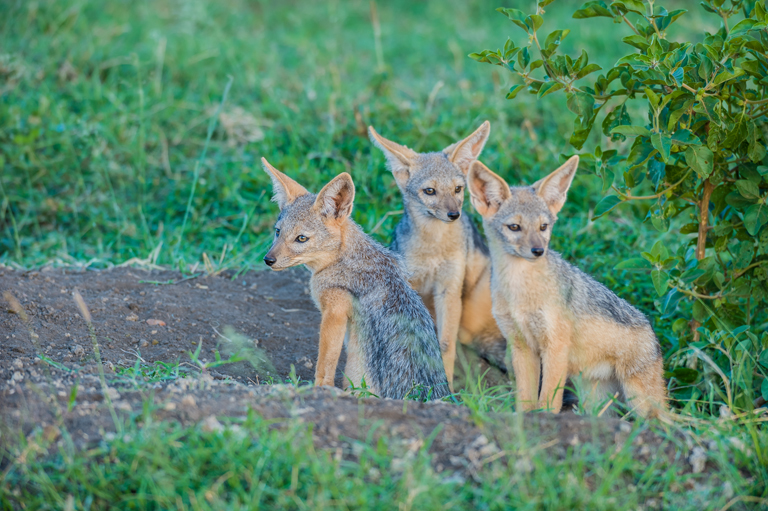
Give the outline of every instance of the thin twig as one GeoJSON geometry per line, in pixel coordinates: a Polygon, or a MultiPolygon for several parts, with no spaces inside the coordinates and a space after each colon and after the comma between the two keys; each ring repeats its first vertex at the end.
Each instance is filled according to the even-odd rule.
{"type": "Polygon", "coordinates": [[[383,216],[375,226],[370,232],[369,234],[372,234],[378,231],[378,230],[383,224],[386,219],[390,216],[396,215],[405,213],[404,212],[404,210],[398,210],[394,211],[390,211],[384,214],[383,216]]]}

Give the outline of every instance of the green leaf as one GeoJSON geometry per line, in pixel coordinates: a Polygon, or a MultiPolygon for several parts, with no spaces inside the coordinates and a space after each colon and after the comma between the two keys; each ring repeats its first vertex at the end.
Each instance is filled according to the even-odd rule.
{"type": "Polygon", "coordinates": [[[654,184],[657,188],[659,184],[666,175],[666,165],[662,162],[655,158],[649,160],[647,165],[648,171],[649,176],[654,184]]]}
{"type": "Polygon", "coordinates": [[[583,68],[576,74],[575,79],[580,79],[587,75],[602,69],[600,66],[594,63],[590,63],[583,68]]]}
{"type": "Polygon", "coordinates": [[[700,323],[704,323],[709,317],[709,312],[700,299],[698,299],[693,303],[692,310],[692,317],[700,323]]]}
{"type": "Polygon", "coordinates": [[[651,142],[654,148],[658,150],[664,162],[667,163],[670,157],[671,144],[671,137],[668,135],[660,133],[655,133],[651,135],[651,142]]]}
{"type": "Polygon", "coordinates": [[[653,268],[647,260],[643,258],[630,258],[619,263],[613,268],[616,270],[641,271],[647,271],[653,268]]]}
{"type": "Polygon", "coordinates": [[[663,261],[669,258],[669,252],[664,241],[659,238],[654,244],[651,250],[651,254],[659,261],[663,261]]]}
{"type": "Polygon", "coordinates": [[[764,204],[755,204],[750,206],[744,216],[744,225],[748,233],[752,236],[756,236],[760,230],[762,226],[768,223],[768,205],[764,204]]]}
{"type": "Polygon", "coordinates": [[[714,167],[714,156],[711,150],[705,146],[689,146],[685,153],[685,159],[687,164],[698,174],[701,179],[706,179],[712,174],[714,167]]]}
{"type": "MultiPolygon", "coordinates": [[[[663,299],[662,304],[662,312],[666,315],[675,311],[679,303],[684,296],[683,294],[679,292],[676,288],[672,288],[663,299]]],[[[679,335],[682,330],[687,327],[687,321],[681,318],[673,323],[673,332],[679,335]],[[682,325],[678,322],[682,320],[682,325]]]]}
{"type": "Polygon", "coordinates": [[[662,31],[666,30],[669,26],[681,16],[687,12],[686,10],[674,10],[667,15],[660,18],[657,22],[658,28],[662,31]]]}
{"type": "Polygon", "coordinates": [[[727,204],[735,209],[740,210],[745,210],[749,208],[756,201],[745,199],[738,191],[734,191],[726,196],[725,200],[727,204]]]}
{"type": "Polygon", "coordinates": [[[680,277],[682,281],[689,284],[693,282],[706,273],[704,270],[697,268],[691,268],[683,273],[680,277]]]}
{"type": "Polygon", "coordinates": [[[659,297],[663,296],[666,292],[668,288],[669,276],[667,272],[660,270],[651,270],[651,278],[655,289],[659,297]]]}
{"type": "Polygon", "coordinates": [[[504,8],[500,7],[495,10],[501,13],[508,17],[511,21],[521,28],[528,32],[529,32],[529,28],[525,22],[526,16],[521,10],[512,8],[504,8]]]}
{"type": "Polygon", "coordinates": [[[650,129],[640,126],[630,126],[624,125],[622,126],[618,126],[612,129],[610,134],[619,134],[627,136],[640,136],[651,137],[650,129]]]}
{"type": "Polygon", "coordinates": [[[662,213],[653,212],[651,215],[651,222],[656,230],[663,233],[668,231],[670,223],[669,219],[662,213]]]}
{"type": "Polygon", "coordinates": [[[650,45],[646,38],[640,35],[635,34],[623,38],[622,41],[644,52],[647,50],[650,45]]]}
{"type": "Polygon", "coordinates": [[[510,62],[514,57],[520,49],[515,46],[512,40],[508,38],[504,46],[503,52],[504,60],[508,62],[511,70],[514,70],[514,63],[510,62]]]}
{"type": "Polygon", "coordinates": [[[582,5],[573,15],[573,19],[582,19],[601,16],[613,18],[613,14],[606,6],[605,2],[599,0],[597,1],[589,1],[582,5]]]}
{"type": "Polygon", "coordinates": [[[528,65],[530,62],[530,54],[527,47],[524,47],[518,54],[518,62],[521,68],[525,69],[528,65]]]}
{"type": "Polygon", "coordinates": [[[671,375],[681,383],[686,384],[691,384],[695,382],[699,376],[699,372],[697,370],[685,367],[678,367],[673,370],[671,375]]]}
{"type": "Polygon", "coordinates": [[[641,15],[646,15],[646,8],[641,0],[617,0],[611,3],[611,7],[615,7],[620,8],[624,11],[629,12],[634,12],[641,15]]]}
{"type": "Polygon", "coordinates": [[[678,145],[701,145],[701,140],[690,131],[686,129],[681,129],[671,135],[671,140],[673,144],[678,145]]]}
{"type": "Polygon", "coordinates": [[[742,179],[735,182],[736,187],[741,195],[745,198],[752,200],[756,200],[760,198],[760,191],[758,185],[753,182],[749,180],[742,179]]]}
{"type": "Polygon", "coordinates": [[[655,93],[649,88],[645,88],[645,90],[644,91],[649,101],[654,109],[654,110],[659,108],[658,107],[660,101],[659,96],[655,93]]]}
{"type": "Polygon", "coordinates": [[[764,350],[763,350],[759,357],[758,362],[764,367],[768,368],[768,349],[764,350]]]}
{"type": "Polygon", "coordinates": [[[733,261],[734,266],[737,268],[744,268],[750,265],[753,259],[754,251],[753,242],[749,240],[739,242],[737,250],[734,246],[731,251],[735,254],[733,261]]]}
{"type": "Polygon", "coordinates": [[[568,95],[567,106],[572,112],[583,118],[588,118],[592,116],[595,101],[592,95],[580,92],[578,92],[568,95]]]}
{"type": "Polygon", "coordinates": [[[632,166],[636,166],[643,165],[651,156],[657,152],[655,148],[651,144],[649,139],[644,137],[637,138],[633,146],[627,159],[627,165],[632,166]]]}
{"type": "Polygon", "coordinates": [[[535,31],[539,29],[543,25],[543,20],[542,16],[536,14],[532,14],[525,18],[525,23],[535,31]]]}
{"type": "Polygon", "coordinates": [[[753,123],[748,124],[748,139],[749,143],[748,150],[748,156],[753,163],[758,163],[762,161],[766,155],[766,149],[764,144],[760,142],[761,130],[753,123]]]}
{"type": "Polygon", "coordinates": [[[738,23],[730,30],[729,35],[729,39],[730,39],[738,35],[743,34],[747,32],[753,28],[757,21],[753,19],[744,19],[738,23]]]}
{"type": "Polygon", "coordinates": [[[608,166],[603,166],[601,170],[602,184],[601,192],[604,193],[610,188],[614,181],[615,177],[614,171],[608,166]]]}
{"type": "Polygon", "coordinates": [[[744,70],[740,68],[735,68],[733,73],[727,70],[723,71],[716,76],[712,83],[714,85],[718,85],[723,82],[731,80],[745,74],[744,70]]]}
{"type": "Polygon", "coordinates": [[[682,234],[689,234],[698,232],[698,227],[699,227],[698,223],[694,222],[690,223],[687,223],[680,227],[679,232],[682,234]]]}
{"type": "Polygon", "coordinates": [[[627,138],[623,134],[617,133],[612,133],[613,129],[619,126],[627,125],[631,124],[631,119],[627,111],[626,105],[623,103],[614,108],[606,115],[602,124],[602,130],[605,136],[610,136],[612,141],[623,141],[627,138]]]}
{"type": "Polygon", "coordinates": [[[519,92],[525,88],[525,86],[523,85],[518,84],[512,86],[506,96],[506,99],[513,99],[517,96],[519,92]]]}
{"type": "Polygon", "coordinates": [[[563,88],[563,86],[561,83],[552,81],[553,82],[547,82],[543,84],[539,90],[538,94],[538,98],[541,98],[549,94],[559,90],[563,88]]]}
{"type": "Polygon", "coordinates": [[[688,98],[682,106],[675,108],[671,109],[669,117],[669,121],[667,127],[668,131],[673,131],[677,123],[682,116],[688,113],[690,108],[694,103],[694,98],[688,98]]]}
{"type": "Polygon", "coordinates": [[[570,33],[570,30],[556,30],[550,33],[545,40],[544,47],[548,48],[552,45],[556,46],[560,44],[565,37],[570,33]]]}
{"type": "Polygon", "coordinates": [[[593,219],[596,219],[606,214],[620,203],[623,202],[621,198],[615,195],[608,195],[603,198],[595,207],[593,219]]]}
{"type": "Polygon", "coordinates": [[[681,86],[683,82],[684,78],[684,69],[681,67],[677,67],[674,71],[670,72],[670,76],[672,77],[675,82],[676,86],[681,86]]]}
{"type": "Polygon", "coordinates": [[[768,400],[768,378],[764,378],[762,383],[761,386],[761,392],[763,399],[768,400]]]}

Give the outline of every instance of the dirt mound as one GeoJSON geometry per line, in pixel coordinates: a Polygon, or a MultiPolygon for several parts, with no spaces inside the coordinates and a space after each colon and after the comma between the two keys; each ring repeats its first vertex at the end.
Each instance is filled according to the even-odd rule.
{"type": "MultiPolygon", "coordinates": [[[[615,419],[599,419],[580,417],[573,414],[528,414],[524,417],[511,414],[490,414],[481,425],[476,423],[467,407],[438,402],[425,403],[373,398],[358,399],[336,388],[286,385],[245,385],[215,380],[209,377],[181,379],[169,384],[156,385],[151,392],[110,387],[107,393],[111,400],[106,403],[97,375],[80,375],[77,393],[73,399],[68,376],[56,374],[51,384],[42,381],[0,390],[0,404],[3,410],[2,428],[7,432],[22,431],[26,436],[39,429],[55,448],[64,446],[63,429],[76,447],[85,448],[113,435],[117,428],[109,406],[114,410],[118,424],[126,424],[130,419],[142,423],[150,416],[155,420],[171,420],[212,430],[222,429],[228,420],[245,417],[251,409],[280,428],[298,422],[312,425],[312,435],[317,448],[334,450],[337,455],[353,458],[357,455],[354,442],[376,443],[382,435],[403,455],[417,452],[434,433],[429,448],[436,471],[448,469],[470,476],[483,465],[506,455],[499,446],[512,444],[545,446],[547,456],[565,456],[568,450],[585,443],[598,444],[603,450],[622,449],[629,438],[639,458],[647,460],[650,456],[666,455],[672,460],[675,450],[672,443],[647,429],[637,431],[628,423],[615,419]]],[[[17,436],[0,435],[6,441],[17,436]]]]}
{"type": "MultiPolygon", "coordinates": [[[[483,424],[477,423],[469,407],[446,403],[421,403],[394,400],[358,399],[337,389],[309,387],[300,383],[313,378],[320,316],[309,296],[307,271],[299,269],[278,273],[265,272],[186,278],[176,272],[121,268],[105,271],[44,270],[28,272],[0,270],[0,292],[9,292],[18,299],[28,318],[27,322],[6,302],[0,312],[0,331],[4,337],[0,357],[0,424],[6,432],[22,430],[25,435],[39,427],[55,438],[63,427],[81,448],[115,431],[115,421],[142,420],[145,415],[190,424],[202,421],[202,427],[218,428],[225,417],[242,417],[251,409],[271,420],[313,423],[312,435],[319,447],[341,450],[342,455],[354,455],[353,440],[374,441],[381,435],[401,439],[405,453],[416,449],[439,428],[430,447],[436,469],[448,468],[471,473],[486,462],[505,456],[498,446],[524,442],[528,431],[549,451],[562,454],[583,442],[597,442],[604,449],[618,449],[631,437],[640,458],[664,453],[674,458],[675,447],[645,426],[634,426],[616,419],[591,419],[570,414],[484,415],[483,424]],[[120,370],[133,365],[139,355],[144,362],[185,360],[179,367],[190,376],[140,385],[120,370]],[[201,370],[189,361],[189,353],[201,345],[200,361],[213,362],[217,349],[227,355],[245,347],[258,354],[266,363],[241,362],[201,370]],[[94,334],[101,348],[109,399],[105,401],[89,330],[72,297],[74,289],[82,294],[93,318],[94,334]],[[294,385],[264,385],[285,382],[290,376],[294,385]]],[[[487,364],[463,351],[465,378],[490,370],[487,364]]],[[[485,380],[498,384],[505,376],[491,369],[485,380]]],[[[336,381],[340,385],[342,362],[336,381]]]]}

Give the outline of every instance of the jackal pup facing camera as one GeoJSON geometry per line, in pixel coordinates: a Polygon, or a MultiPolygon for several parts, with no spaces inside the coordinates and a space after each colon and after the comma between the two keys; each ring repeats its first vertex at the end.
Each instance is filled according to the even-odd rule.
{"type": "Polygon", "coordinates": [[[590,383],[594,394],[621,392],[640,416],[665,416],[666,395],[660,346],[648,320],[641,312],[581,271],[563,260],[559,254],[548,249],[552,228],[562,207],[578,166],[578,156],[574,156],[550,175],[530,186],[509,187],[504,180],[479,162],[474,162],[467,177],[472,204],[482,216],[493,265],[492,287],[494,316],[513,350],[513,368],[523,409],[540,408],[560,411],[566,377],[580,374],[590,383]],[[541,390],[537,394],[540,367],[543,371],[541,390]]]}
{"type": "Polygon", "coordinates": [[[440,349],[431,317],[418,295],[407,282],[404,269],[396,255],[369,238],[350,217],[355,191],[352,179],[348,173],[342,173],[329,182],[317,195],[309,193],[306,189],[262,159],[263,167],[272,180],[275,200],[281,211],[275,226],[275,240],[263,261],[275,271],[302,264],[306,265],[312,273],[310,284],[312,297],[322,314],[315,385],[333,385],[337,364],[346,337],[347,360],[344,374],[358,388],[364,378],[369,390],[378,396],[400,399],[407,397],[438,399],[450,394],[440,357],[440,349]]]}
{"type": "Polygon", "coordinates": [[[448,381],[452,383],[456,353],[456,340],[474,347],[482,356],[502,367],[507,344],[491,313],[490,271],[491,266],[487,248],[480,234],[468,216],[462,214],[466,174],[471,164],[480,154],[490,133],[490,124],[487,120],[470,136],[445,148],[441,152],[418,153],[406,147],[386,139],[369,126],[370,139],[384,152],[388,165],[403,196],[404,214],[395,231],[392,249],[401,254],[410,273],[410,283],[417,290],[435,319],[448,381]]]}

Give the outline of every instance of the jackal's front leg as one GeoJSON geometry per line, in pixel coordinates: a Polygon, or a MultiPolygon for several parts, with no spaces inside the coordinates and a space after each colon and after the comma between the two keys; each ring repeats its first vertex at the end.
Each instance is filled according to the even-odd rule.
{"type": "Polygon", "coordinates": [[[352,307],[351,299],[348,292],[336,289],[332,289],[325,292],[320,298],[320,305],[322,316],[320,328],[319,350],[315,374],[315,386],[327,385],[333,387],[336,369],[342,348],[352,307]]]}
{"type": "Polygon", "coordinates": [[[539,356],[528,344],[520,332],[515,332],[508,343],[512,353],[512,365],[514,372],[518,396],[518,408],[526,411],[535,409],[537,406],[541,361],[539,356]]]}
{"type": "Polygon", "coordinates": [[[450,389],[453,391],[453,380],[456,352],[456,342],[458,335],[461,318],[462,307],[461,294],[461,286],[455,284],[447,287],[439,286],[435,294],[435,307],[437,331],[441,349],[443,362],[450,389]]]}
{"type": "Polygon", "coordinates": [[[571,335],[571,330],[569,325],[565,323],[558,323],[554,327],[542,349],[542,363],[543,375],[539,403],[539,408],[555,413],[559,413],[562,407],[564,388],[568,373],[568,363],[571,335]]]}

